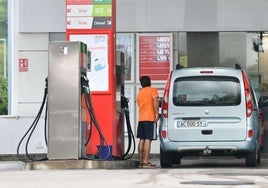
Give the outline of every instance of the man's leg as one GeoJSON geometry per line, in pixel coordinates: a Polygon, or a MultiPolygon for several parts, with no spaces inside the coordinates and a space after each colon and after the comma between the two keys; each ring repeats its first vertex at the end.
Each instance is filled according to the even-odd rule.
{"type": "Polygon", "coordinates": [[[144,155],[144,146],[145,140],[144,139],[140,139],[139,141],[138,148],[138,155],[140,163],[141,163],[145,162],[143,161],[144,155]]]}
{"type": "Polygon", "coordinates": [[[146,138],[144,142],[144,146],[143,153],[144,151],[143,156],[143,163],[147,163],[146,164],[149,162],[149,158],[151,147],[151,140],[147,139],[146,138]]]}

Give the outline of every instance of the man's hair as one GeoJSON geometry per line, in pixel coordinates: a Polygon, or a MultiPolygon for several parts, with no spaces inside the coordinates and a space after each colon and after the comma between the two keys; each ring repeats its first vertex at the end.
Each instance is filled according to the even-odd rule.
{"type": "Polygon", "coordinates": [[[147,87],[151,86],[151,80],[149,76],[142,76],[140,79],[141,86],[143,87],[147,87]]]}

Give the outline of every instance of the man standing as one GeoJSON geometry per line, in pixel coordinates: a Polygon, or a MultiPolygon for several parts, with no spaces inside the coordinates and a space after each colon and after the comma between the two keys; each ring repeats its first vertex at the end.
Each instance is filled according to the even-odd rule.
{"type": "Polygon", "coordinates": [[[156,89],[151,87],[151,81],[150,77],[146,76],[141,76],[140,81],[142,88],[139,92],[137,96],[137,102],[139,109],[139,116],[138,123],[137,138],[139,138],[138,150],[138,154],[140,163],[139,167],[142,168],[151,168],[157,166],[152,164],[149,162],[149,158],[151,147],[151,141],[157,138],[154,138],[154,133],[156,129],[156,122],[158,121],[159,117],[159,110],[158,93],[156,89]]]}

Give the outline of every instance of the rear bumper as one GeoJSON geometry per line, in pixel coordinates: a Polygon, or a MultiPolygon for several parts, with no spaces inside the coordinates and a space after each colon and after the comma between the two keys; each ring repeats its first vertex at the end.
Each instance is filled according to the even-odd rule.
{"type": "MultiPolygon", "coordinates": [[[[167,119],[163,118],[160,124],[159,130],[160,140],[160,147],[163,152],[173,152],[180,153],[183,155],[187,155],[198,154],[202,155],[202,154],[206,153],[205,150],[209,151],[209,154],[213,155],[224,154],[228,154],[232,155],[248,153],[253,151],[257,148],[261,147],[261,142],[260,138],[261,136],[258,132],[261,130],[254,129],[257,134],[255,134],[250,138],[248,138],[244,140],[230,140],[223,141],[225,140],[218,141],[214,140],[204,141],[177,141],[169,140],[167,135],[167,119]],[[163,137],[162,135],[162,131],[166,133],[163,137]]],[[[253,130],[253,126],[248,126],[249,130],[251,127],[253,130]]]]}
{"type": "Polygon", "coordinates": [[[173,142],[165,140],[166,141],[164,141],[160,139],[160,146],[162,151],[167,152],[175,152],[180,153],[183,155],[206,155],[204,154],[215,155],[228,154],[233,155],[241,153],[247,153],[253,151],[256,147],[256,141],[253,140],[255,139],[245,141],[237,142],[173,142]]]}

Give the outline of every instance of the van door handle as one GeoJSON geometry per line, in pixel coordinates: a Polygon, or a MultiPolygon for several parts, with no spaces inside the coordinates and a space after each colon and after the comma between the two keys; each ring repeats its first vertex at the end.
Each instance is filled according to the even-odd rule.
{"type": "Polygon", "coordinates": [[[203,130],[201,131],[203,135],[210,135],[214,132],[211,130],[203,130]]]}

